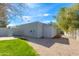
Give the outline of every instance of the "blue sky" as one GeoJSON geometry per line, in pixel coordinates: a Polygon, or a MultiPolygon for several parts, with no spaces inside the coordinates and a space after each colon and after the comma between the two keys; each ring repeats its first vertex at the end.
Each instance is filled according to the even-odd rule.
{"type": "MultiPolygon", "coordinates": [[[[73,4],[69,3],[31,3],[21,4],[15,3],[17,4],[11,4],[10,8],[11,7],[12,7],[16,9],[17,15],[9,13],[8,15],[12,17],[9,18],[10,23],[9,26],[12,26],[19,25],[31,22],[38,21],[45,23],[55,22],[56,20],[51,16],[56,16],[61,8],[64,7],[69,7],[73,4]]],[[[10,10],[9,9],[9,11],[10,11],[10,10]]]]}

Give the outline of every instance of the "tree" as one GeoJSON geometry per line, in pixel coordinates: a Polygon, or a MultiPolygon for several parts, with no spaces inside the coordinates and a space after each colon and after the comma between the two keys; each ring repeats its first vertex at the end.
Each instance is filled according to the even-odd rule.
{"type": "Polygon", "coordinates": [[[57,17],[57,23],[60,28],[65,32],[74,32],[74,30],[76,34],[76,30],[79,29],[79,4],[75,4],[70,7],[68,8],[62,8],[59,12],[58,16],[57,17]]]}
{"type": "MultiPolygon", "coordinates": [[[[16,18],[18,18],[20,19],[19,20],[23,22],[24,21],[22,17],[23,15],[23,13],[26,7],[26,5],[22,3],[17,3],[19,4],[15,3],[16,4],[12,3],[9,3],[11,4],[7,4],[7,15],[6,13],[8,20],[8,25],[10,22],[14,22],[15,23],[16,22],[16,18]],[[10,19],[12,20],[9,20],[10,19]]],[[[18,19],[17,19],[17,20],[18,20],[18,19]]]]}
{"type": "Polygon", "coordinates": [[[15,18],[18,17],[23,21],[22,18],[22,12],[24,11],[25,5],[20,3],[21,4],[16,4],[10,3],[12,4],[4,3],[0,3],[0,27],[6,27],[9,23],[13,21],[15,24],[15,18]],[[12,20],[9,20],[10,19],[12,20]]]}
{"type": "Polygon", "coordinates": [[[62,30],[67,32],[69,27],[68,25],[70,21],[67,19],[67,10],[66,9],[68,8],[62,8],[59,13],[57,17],[57,23],[58,27],[62,29],[62,30]]]}
{"type": "Polygon", "coordinates": [[[7,18],[5,12],[6,14],[6,4],[4,3],[5,4],[1,3],[0,4],[0,27],[6,27],[7,23],[7,18]]]}

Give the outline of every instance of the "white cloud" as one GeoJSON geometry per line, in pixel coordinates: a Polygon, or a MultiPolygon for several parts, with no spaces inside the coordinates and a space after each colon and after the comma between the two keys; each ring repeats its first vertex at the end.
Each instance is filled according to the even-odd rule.
{"type": "MultiPolygon", "coordinates": [[[[48,16],[52,14],[48,14],[46,13],[44,14],[39,14],[34,17],[37,17],[44,16],[48,16]]],[[[35,16],[31,16],[33,17],[35,16]]]]}
{"type": "Polygon", "coordinates": [[[23,21],[27,21],[27,22],[31,20],[31,16],[22,16],[23,21]]]}
{"type": "Polygon", "coordinates": [[[25,19],[30,18],[30,16],[21,16],[25,19]]]}
{"type": "Polygon", "coordinates": [[[49,16],[51,14],[43,14],[43,16],[49,16]]]}

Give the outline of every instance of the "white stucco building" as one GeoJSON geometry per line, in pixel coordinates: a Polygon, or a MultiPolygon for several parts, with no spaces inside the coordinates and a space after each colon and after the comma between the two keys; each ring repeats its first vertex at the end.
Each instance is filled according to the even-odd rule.
{"type": "Polygon", "coordinates": [[[34,22],[30,23],[22,25],[17,26],[11,29],[13,30],[12,34],[14,35],[18,35],[32,37],[39,38],[43,37],[46,38],[50,38],[54,37],[57,33],[57,30],[54,25],[46,24],[39,22],[34,22]]]}

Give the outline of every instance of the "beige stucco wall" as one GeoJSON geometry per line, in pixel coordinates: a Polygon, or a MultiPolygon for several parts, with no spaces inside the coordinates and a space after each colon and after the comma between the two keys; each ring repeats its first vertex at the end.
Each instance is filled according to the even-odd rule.
{"type": "Polygon", "coordinates": [[[36,33],[37,38],[41,38],[43,36],[42,32],[43,28],[42,30],[43,24],[38,22],[37,24],[36,22],[36,29],[37,33],[36,31],[37,35],[36,33]]]}
{"type": "Polygon", "coordinates": [[[26,36],[38,38],[45,37],[46,38],[50,38],[54,37],[57,33],[56,28],[52,27],[54,26],[44,24],[39,22],[32,22],[34,23],[30,23],[18,26],[15,28],[14,27],[13,33],[17,35],[26,36]]]}
{"type": "Polygon", "coordinates": [[[23,35],[23,32],[21,26],[16,26],[18,27],[15,27],[11,29],[12,31],[11,30],[12,34],[13,35],[18,36],[23,35]]]}
{"type": "Polygon", "coordinates": [[[52,25],[45,24],[44,26],[43,24],[43,36],[46,38],[50,38],[54,37],[57,33],[57,32],[56,28],[52,25]]]}
{"type": "Polygon", "coordinates": [[[35,22],[37,23],[31,23],[20,26],[20,28],[23,32],[23,35],[33,37],[38,38],[42,36],[42,24],[35,22]]]}
{"type": "Polygon", "coordinates": [[[76,38],[79,42],[79,28],[76,32],[76,38]]]}
{"type": "Polygon", "coordinates": [[[67,39],[79,40],[79,28],[78,30],[74,30],[76,31],[65,33],[67,32],[64,33],[65,37],[69,38],[67,39]]]}

